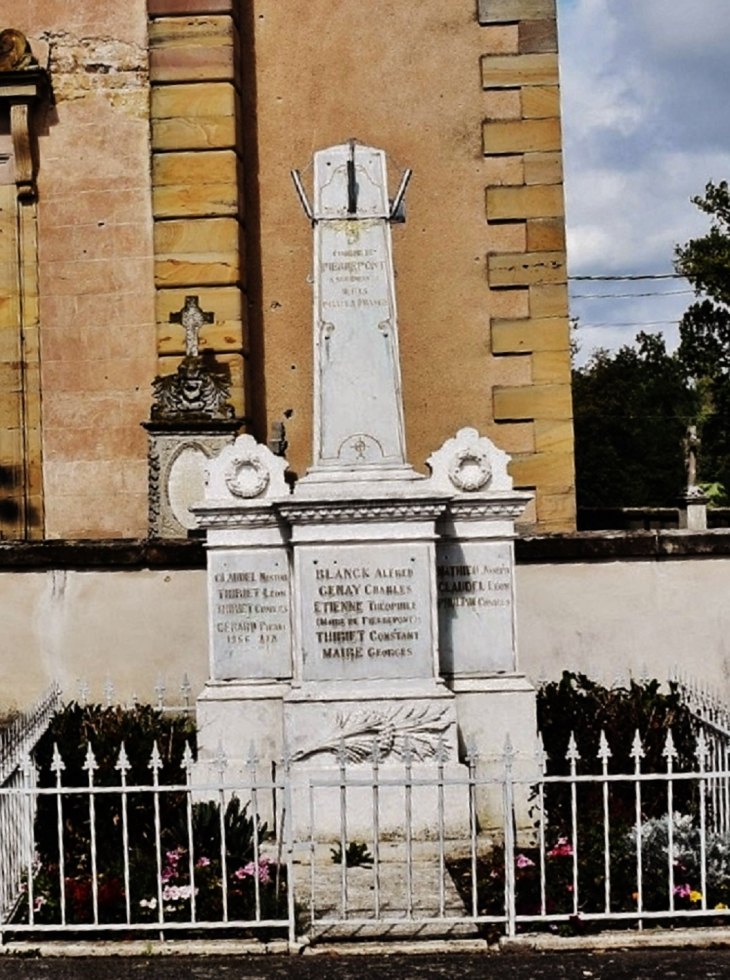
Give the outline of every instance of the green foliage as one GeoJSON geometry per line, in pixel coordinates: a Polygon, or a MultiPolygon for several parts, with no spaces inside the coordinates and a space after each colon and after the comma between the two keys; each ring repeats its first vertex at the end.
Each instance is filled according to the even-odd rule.
{"type": "MultiPolygon", "coordinates": [[[[345,862],[347,867],[371,867],[373,863],[373,857],[366,843],[354,841],[350,841],[345,850],[345,862]]],[[[342,864],[343,856],[341,843],[337,843],[336,847],[330,849],[333,863],[338,865],[342,864]]]]}
{"type": "MultiPolygon", "coordinates": [[[[601,732],[605,733],[611,755],[608,761],[608,773],[631,774],[636,764],[631,752],[635,734],[639,731],[644,755],[641,761],[641,772],[666,772],[665,750],[667,735],[671,730],[676,754],[675,769],[692,769],[695,765],[695,739],[690,714],[674,684],[670,684],[668,693],[663,693],[657,680],[638,683],[632,680],[628,688],[606,688],[582,674],[565,671],[560,681],[542,686],[537,697],[538,726],[543,736],[550,774],[568,774],[571,765],[566,757],[571,732],[575,734],[580,758],[577,762],[577,773],[595,773],[601,770],[598,756],[601,732]]],[[[625,834],[635,819],[635,785],[628,781],[612,783],[610,800],[614,831],[620,836],[625,834]]],[[[547,807],[553,832],[559,836],[572,836],[570,787],[554,785],[547,789],[547,807]]],[[[578,795],[579,823],[589,834],[591,826],[602,824],[603,790],[599,784],[587,784],[578,795]]],[[[666,783],[645,782],[642,788],[642,812],[647,819],[660,816],[666,809],[666,783]]],[[[675,786],[675,807],[692,808],[695,788],[690,781],[675,786]]]]}
{"type": "MultiPolygon", "coordinates": [[[[282,896],[283,876],[275,862],[260,853],[256,863],[254,842],[263,845],[270,834],[235,794],[223,800],[200,800],[190,806],[191,840],[188,824],[188,796],[180,787],[186,782],[182,763],[186,742],[195,748],[194,722],[181,716],[164,715],[150,706],[140,706],[130,710],[71,704],[58,713],[36,748],[40,787],[56,786],[56,776],[50,769],[55,743],[66,766],[61,776],[64,787],[88,787],[90,774],[84,768],[88,744],[92,745],[98,767],[93,774],[94,786],[118,787],[122,781],[116,766],[122,741],[130,762],[126,785],[141,789],[126,794],[126,813],[121,793],[106,793],[93,796],[93,826],[96,842],[97,890],[100,922],[125,922],[127,896],[133,922],[157,921],[161,898],[167,920],[188,920],[194,893],[197,919],[219,921],[222,915],[224,867],[230,919],[254,917],[257,887],[263,917],[274,917],[282,896]],[[144,790],[154,782],[149,761],[156,743],[163,766],[158,772],[159,795],[144,790]],[[129,896],[125,894],[124,836],[125,816],[129,843],[129,896]],[[221,843],[221,827],[225,829],[225,855],[221,843]]],[[[69,923],[93,922],[92,797],[81,792],[64,795],[61,804],[63,862],[63,889],[69,923]]],[[[40,795],[35,826],[38,865],[32,888],[37,922],[60,922],[61,892],[61,857],[58,826],[59,800],[54,795],[40,795]]],[[[27,916],[27,905],[18,914],[27,916]]]]}
{"type": "Polygon", "coordinates": [[[611,772],[633,772],[631,749],[635,733],[640,732],[645,755],[644,764],[646,771],[664,771],[663,752],[668,732],[671,728],[679,764],[689,766],[693,764],[695,741],[690,715],[675,684],[670,681],[668,693],[662,693],[660,682],[656,680],[641,682],[631,680],[628,687],[608,688],[588,678],[586,674],[564,671],[559,681],[542,685],[537,694],[538,724],[552,771],[567,772],[565,757],[571,732],[575,735],[586,771],[594,771],[601,731],[605,732],[612,754],[611,772]]]}
{"type": "MultiPolygon", "coordinates": [[[[578,783],[574,795],[570,785],[545,784],[542,797],[536,791],[532,799],[535,832],[515,854],[515,898],[518,915],[540,915],[544,896],[546,914],[567,916],[568,922],[552,930],[584,931],[587,927],[580,914],[605,911],[606,861],[611,881],[610,910],[618,914],[638,911],[637,850],[642,857],[642,907],[648,910],[668,910],[671,890],[678,923],[685,911],[698,908],[701,901],[701,856],[698,807],[690,781],[677,780],[673,786],[673,880],[669,873],[668,797],[666,781],[642,781],[640,795],[630,777],[636,766],[630,750],[638,728],[645,755],[639,762],[642,774],[667,772],[667,761],[663,754],[670,729],[677,755],[673,762],[675,771],[696,770],[695,740],[690,717],[674,684],[663,694],[657,681],[631,682],[627,688],[607,689],[583,675],[566,671],[559,682],[544,685],[538,693],[538,718],[548,756],[547,775],[570,773],[570,762],[565,758],[571,733],[575,735],[580,758],[575,761],[577,774],[600,774],[603,767],[598,755],[601,732],[605,732],[612,757],[608,758],[608,774],[627,774],[629,779],[609,782],[606,800],[602,783],[578,783]],[[542,879],[539,842],[541,831],[545,836],[544,875],[542,879]],[[637,804],[641,815],[641,835],[637,844],[636,820],[637,804]],[[578,883],[577,915],[574,904],[576,878],[578,883]],[[606,848],[606,812],[608,816],[608,852],[606,848]]],[[[505,852],[500,845],[478,858],[476,888],[479,914],[503,915],[505,898],[505,852]]],[[[725,909],[730,902],[730,835],[707,833],[706,901],[710,908],[725,909]]],[[[468,858],[449,864],[454,880],[468,907],[472,904],[472,860],[468,858]]]]}
{"type": "Polygon", "coordinates": [[[625,346],[612,354],[604,350],[595,353],[585,366],[573,370],[573,386],[577,503],[581,507],[675,506],[686,482],[683,442],[688,424],[696,418],[700,402],[679,358],[667,353],[663,337],[639,332],[636,347],[625,346]]]}
{"type": "Polygon", "coordinates": [[[727,491],[730,487],[730,427],[727,422],[730,410],[730,281],[730,193],[726,180],[717,184],[707,183],[704,197],[693,197],[693,203],[711,218],[711,227],[705,235],[676,248],[675,266],[692,284],[699,299],[685,313],[680,324],[680,346],[677,355],[696,390],[701,403],[697,418],[702,444],[700,457],[701,477],[705,483],[718,483],[727,491]]]}

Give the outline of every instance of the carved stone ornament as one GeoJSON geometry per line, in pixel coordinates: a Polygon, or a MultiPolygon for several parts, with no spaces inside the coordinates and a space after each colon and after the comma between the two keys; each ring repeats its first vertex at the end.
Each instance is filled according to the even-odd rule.
{"type": "Polygon", "coordinates": [[[225,482],[228,489],[234,496],[245,499],[259,497],[266,489],[270,480],[269,471],[254,452],[240,453],[231,460],[225,472],[225,482]]]}
{"type": "Polygon", "coordinates": [[[488,454],[484,449],[475,449],[463,448],[456,452],[449,466],[449,478],[457,489],[467,492],[480,490],[487,486],[492,476],[492,469],[488,454]]]}
{"type": "Polygon", "coordinates": [[[510,457],[474,428],[462,428],[454,438],[446,440],[442,447],[430,456],[426,463],[432,471],[431,484],[440,491],[451,493],[499,493],[512,490],[513,482],[507,471],[510,457]]]}
{"type": "Polygon", "coordinates": [[[0,30],[0,72],[15,71],[37,66],[37,61],[33,56],[29,42],[22,32],[12,28],[0,30]]]}
{"type": "Polygon", "coordinates": [[[0,31],[0,105],[9,106],[10,130],[13,146],[15,181],[19,198],[34,198],[36,194],[35,178],[37,161],[34,149],[35,140],[32,124],[32,106],[50,90],[47,74],[38,64],[32,53],[29,42],[22,32],[12,28],[0,31]]]}
{"type": "Polygon", "coordinates": [[[174,375],[159,376],[153,380],[154,402],[151,409],[151,419],[156,420],[177,420],[184,422],[194,419],[207,420],[231,420],[235,414],[234,408],[228,401],[230,393],[230,381],[217,372],[210,369],[202,356],[185,356],[174,375]]]}
{"type": "Polygon", "coordinates": [[[341,756],[349,763],[360,763],[373,759],[375,755],[382,761],[390,756],[403,760],[409,757],[414,761],[420,762],[440,756],[444,762],[448,756],[448,747],[445,741],[445,734],[452,721],[449,707],[435,703],[423,704],[403,704],[369,710],[358,710],[348,713],[338,712],[331,730],[320,739],[302,747],[292,754],[292,761],[302,760],[324,753],[341,756]]]}
{"type": "MultiPolygon", "coordinates": [[[[284,475],[288,465],[286,460],[270,451],[266,445],[260,444],[250,435],[245,434],[238,437],[232,444],[225,447],[218,456],[209,463],[205,493],[206,504],[226,504],[228,510],[234,502],[253,502],[263,498],[287,496],[290,492],[284,475]]],[[[207,509],[204,503],[197,511],[202,512],[207,509]]],[[[207,516],[200,522],[207,527],[207,516]]],[[[212,507],[211,514],[216,510],[212,507]]]]}

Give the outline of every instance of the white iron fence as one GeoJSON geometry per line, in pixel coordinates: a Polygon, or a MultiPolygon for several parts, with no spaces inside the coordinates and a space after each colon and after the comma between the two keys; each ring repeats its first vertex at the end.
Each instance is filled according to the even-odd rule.
{"type": "Polygon", "coordinates": [[[0,839],[2,850],[0,860],[0,921],[4,921],[12,912],[18,898],[23,871],[33,853],[33,841],[32,826],[34,814],[29,797],[20,791],[26,783],[32,783],[33,773],[26,761],[60,703],[60,691],[54,683],[41,696],[32,708],[15,716],[10,724],[0,732],[0,839]]]}
{"type": "MultiPolygon", "coordinates": [[[[730,709],[720,697],[707,689],[696,680],[676,672],[672,678],[683,703],[691,714],[693,726],[697,735],[703,734],[708,750],[710,768],[719,773],[727,773],[730,766],[730,709]]],[[[730,833],[730,777],[718,775],[711,785],[710,826],[711,830],[725,834],[730,833]]]]}
{"type": "Polygon", "coordinates": [[[638,732],[623,764],[604,738],[581,757],[572,737],[564,760],[548,760],[538,745],[529,776],[507,742],[501,767],[486,777],[474,753],[462,767],[446,761],[442,750],[428,764],[414,760],[407,746],[398,762],[382,758],[376,742],[370,763],[349,764],[345,748],[315,769],[283,763],[270,775],[253,758],[234,776],[221,755],[205,780],[188,748],[180,759],[121,745],[114,759],[98,760],[90,744],[78,759],[63,759],[57,749],[41,769],[27,759],[19,782],[0,787],[0,812],[16,814],[2,826],[2,889],[18,881],[17,853],[22,855],[20,901],[4,909],[0,929],[4,935],[142,932],[188,934],[214,930],[280,931],[293,940],[296,934],[459,933],[556,929],[566,922],[579,929],[608,923],[638,926],[651,922],[726,921],[730,911],[730,835],[712,823],[715,786],[730,779],[727,767],[717,768],[701,731],[695,749],[679,758],[670,733],[663,744],[661,771],[648,772],[638,732]],[[492,833],[478,825],[486,805],[492,833]]]}

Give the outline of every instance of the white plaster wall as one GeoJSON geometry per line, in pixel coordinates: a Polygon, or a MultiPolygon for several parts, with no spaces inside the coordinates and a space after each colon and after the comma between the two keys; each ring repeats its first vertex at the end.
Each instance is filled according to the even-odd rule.
{"type": "MultiPolygon", "coordinates": [[[[57,678],[69,695],[75,696],[80,678],[88,679],[94,699],[102,701],[105,678],[110,676],[122,701],[135,692],[142,698],[153,699],[156,679],[163,674],[172,696],[186,671],[196,695],[208,674],[205,571],[139,571],[0,572],[0,707],[28,704],[52,678],[57,678]]],[[[730,558],[664,561],[521,565],[517,567],[517,593],[519,665],[533,681],[557,678],[564,668],[576,669],[609,683],[618,674],[646,672],[664,681],[674,665],[719,689],[730,700],[730,558]]]]}
{"type": "Polygon", "coordinates": [[[196,695],[208,675],[206,590],[205,571],[148,571],[100,572],[63,571],[0,573],[0,706],[25,706],[55,677],[69,696],[76,697],[80,679],[89,683],[93,700],[102,700],[105,678],[112,677],[118,698],[126,701],[135,692],[144,700],[153,700],[155,683],[161,674],[166,680],[169,698],[179,699],[179,684],[186,670],[196,695]]]}
{"type": "Polygon", "coordinates": [[[576,669],[605,682],[632,671],[636,677],[645,669],[649,676],[664,680],[675,665],[708,685],[718,688],[730,702],[730,559],[718,558],[665,561],[631,561],[517,566],[519,666],[534,680],[557,678],[563,669],[576,669]]]}

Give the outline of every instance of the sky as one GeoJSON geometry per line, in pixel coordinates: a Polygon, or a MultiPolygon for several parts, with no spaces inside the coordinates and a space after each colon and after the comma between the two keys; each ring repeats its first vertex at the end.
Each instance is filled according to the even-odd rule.
{"type": "MultiPolygon", "coordinates": [[[[708,180],[730,179],[730,0],[558,0],[561,62],[569,276],[613,276],[673,273],[674,246],[706,232],[710,220],[691,203],[691,196],[702,194],[708,180]]],[[[677,322],[694,297],[688,282],[682,279],[605,282],[571,280],[571,315],[580,318],[578,363],[584,363],[597,346],[612,349],[633,341],[639,330],[664,333],[670,350],[678,341],[677,322]]]]}

